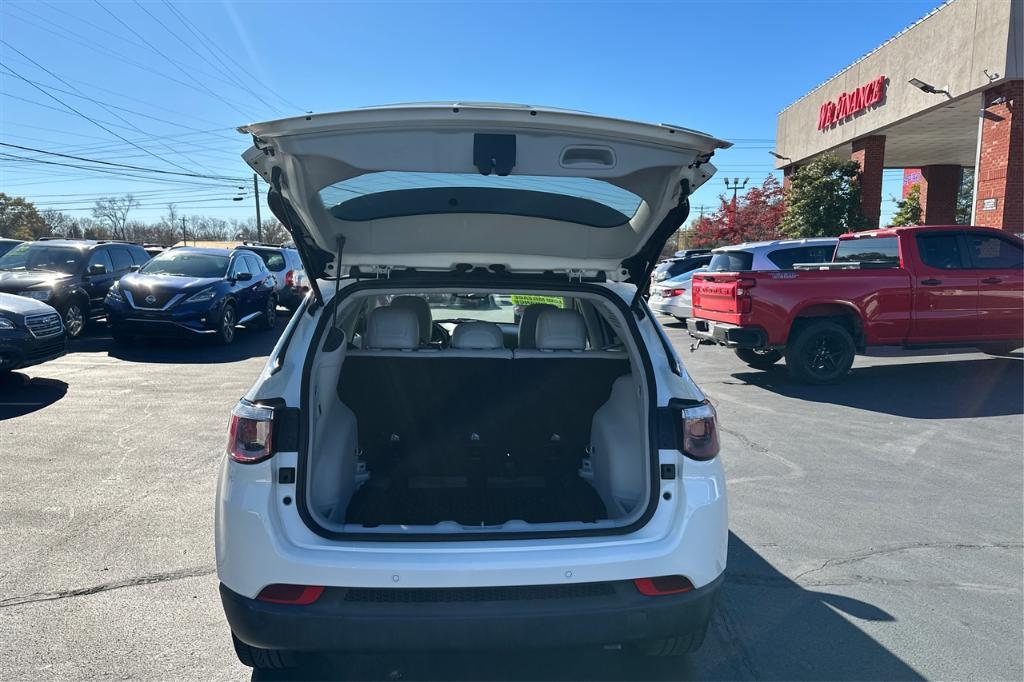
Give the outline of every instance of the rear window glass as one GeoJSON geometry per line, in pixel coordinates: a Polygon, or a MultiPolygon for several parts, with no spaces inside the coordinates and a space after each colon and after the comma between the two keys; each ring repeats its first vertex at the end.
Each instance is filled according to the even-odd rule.
{"type": "Polygon", "coordinates": [[[445,213],[474,213],[509,214],[560,220],[597,227],[612,227],[626,223],[642,203],[639,196],[609,183],[592,178],[514,175],[506,176],[452,173],[425,173],[386,171],[366,174],[325,187],[319,194],[324,207],[335,217],[347,221],[362,221],[393,217],[445,213]]]}
{"type": "Polygon", "coordinates": [[[770,261],[782,270],[791,270],[796,263],[822,263],[831,261],[835,250],[835,245],[828,245],[806,246],[781,249],[774,251],[767,256],[770,261]]]}
{"type": "Polygon", "coordinates": [[[967,233],[967,239],[976,268],[989,269],[1017,269],[1024,266],[1024,259],[1020,245],[998,237],[967,233]]]}
{"type": "Polygon", "coordinates": [[[868,237],[863,238],[849,239],[840,241],[835,254],[834,262],[855,262],[885,264],[899,266],[898,237],[868,237]]]}
{"type": "Polygon", "coordinates": [[[253,250],[254,253],[259,256],[270,271],[279,272],[285,269],[286,265],[285,258],[282,252],[276,251],[253,250]]]}
{"type": "Polygon", "coordinates": [[[724,272],[747,271],[751,270],[753,261],[753,253],[745,251],[740,251],[729,251],[713,254],[707,270],[711,272],[724,272]]]}

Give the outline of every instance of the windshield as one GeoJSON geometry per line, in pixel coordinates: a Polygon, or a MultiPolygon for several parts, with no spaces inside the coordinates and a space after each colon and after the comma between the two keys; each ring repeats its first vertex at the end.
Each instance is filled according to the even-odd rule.
{"type": "Polygon", "coordinates": [[[713,272],[727,272],[748,271],[752,269],[753,259],[753,253],[745,251],[726,251],[713,254],[712,258],[708,267],[708,271],[713,272]]]}
{"type": "Polygon", "coordinates": [[[51,245],[35,242],[21,244],[12,249],[0,258],[0,270],[7,271],[34,271],[57,272],[69,274],[77,271],[84,257],[84,251],[76,247],[51,245]]]}
{"type": "Polygon", "coordinates": [[[158,255],[141,268],[140,272],[152,275],[183,276],[201,278],[220,278],[225,276],[229,260],[227,255],[177,251],[170,251],[158,255]]]}

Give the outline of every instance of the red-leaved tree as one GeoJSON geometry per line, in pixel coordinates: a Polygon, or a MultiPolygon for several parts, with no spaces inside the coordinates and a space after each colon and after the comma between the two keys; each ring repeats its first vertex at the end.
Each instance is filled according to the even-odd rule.
{"type": "Polygon", "coordinates": [[[778,228],[784,209],[782,187],[774,175],[768,175],[760,186],[753,187],[744,194],[737,197],[735,216],[729,216],[732,212],[731,200],[724,195],[719,196],[720,206],[713,212],[695,221],[689,229],[687,244],[693,247],[713,247],[750,241],[758,241],[778,239],[782,237],[778,228]]]}

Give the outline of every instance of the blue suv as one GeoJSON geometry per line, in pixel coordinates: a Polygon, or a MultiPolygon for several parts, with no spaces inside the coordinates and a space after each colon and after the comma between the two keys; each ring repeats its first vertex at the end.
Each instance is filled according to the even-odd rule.
{"type": "Polygon", "coordinates": [[[212,248],[178,247],[161,253],[136,272],[122,277],[108,292],[104,305],[114,339],[120,341],[136,336],[210,337],[223,345],[234,341],[236,325],[254,323],[267,330],[275,327],[277,300],[274,277],[259,257],[251,252],[212,248]]]}

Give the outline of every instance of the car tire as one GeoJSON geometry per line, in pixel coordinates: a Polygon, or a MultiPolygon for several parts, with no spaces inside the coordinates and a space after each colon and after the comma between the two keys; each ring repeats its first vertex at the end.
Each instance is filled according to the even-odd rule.
{"type": "Polygon", "coordinates": [[[83,306],[82,302],[76,299],[72,301],[60,312],[68,339],[74,339],[80,337],[84,332],[88,322],[87,305],[83,306]]]}
{"type": "Polygon", "coordinates": [[[820,385],[836,383],[848,373],[853,363],[856,352],[854,341],[850,333],[844,326],[828,320],[810,321],[800,328],[792,337],[785,350],[787,368],[793,378],[806,383],[820,385]]]}
{"type": "Polygon", "coordinates": [[[233,342],[237,331],[234,326],[237,324],[237,315],[234,304],[228,303],[224,305],[219,321],[216,336],[217,343],[221,345],[228,345],[233,342]]]}
{"type": "Polygon", "coordinates": [[[261,327],[266,330],[270,330],[274,329],[277,323],[277,296],[271,295],[268,300],[267,305],[263,313],[261,323],[261,327]]]}
{"type": "Polygon", "coordinates": [[[243,665],[254,668],[269,669],[283,669],[297,667],[301,662],[300,657],[293,652],[263,649],[250,646],[242,642],[232,633],[233,646],[237,657],[243,665]]]}
{"type": "Polygon", "coordinates": [[[685,317],[677,316],[673,316],[675,320],[676,320],[681,323],[686,324],[687,318],[685,317]]]}
{"type": "Polygon", "coordinates": [[[739,359],[749,366],[759,369],[766,369],[772,366],[782,359],[782,353],[774,349],[761,349],[737,348],[734,352],[739,359]]]}
{"type": "Polygon", "coordinates": [[[682,636],[649,640],[643,641],[637,645],[636,650],[643,655],[658,658],[681,656],[698,651],[704,642],[707,627],[700,631],[682,636]]]}

